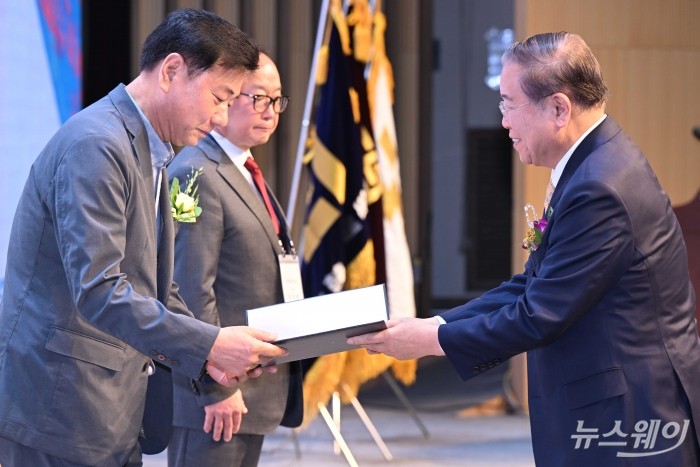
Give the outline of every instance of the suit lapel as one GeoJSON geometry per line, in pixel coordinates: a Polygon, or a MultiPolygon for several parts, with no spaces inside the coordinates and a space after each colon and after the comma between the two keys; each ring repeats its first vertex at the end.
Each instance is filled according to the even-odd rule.
{"type": "MultiPolygon", "coordinates": [[[[206,156],[213,161],[217,163],[217,171],[223,179],[240,198],[262,225],[274,250],[279,251],[278,238],[268,212],[254,189],[230,159],[210,135],[206,138],[204,147],[206,156]]],[[[268,186],[268,192],[276,207],[277,201],[268,186]]]]}
{"type": "Polygon", "coordinates": [[[145,195],[140,198],[141,207],[147,214],[148,223],[152,228],[147,229],[148,241],[157,248],[157,274],[156,283],[158,300],[166,305],[172,280],[174,253],[174,228],[170,206],[167,171],[164,170],[160,185],[160,196],[158,208],[160,212],[159,220],[160,226],[156,224],[153,169],[149,143],[147,133],[141,115],[126,91],[125,85],[121,84],[109,93],[109,97],[128,131],[133,153],[137,160],[143,182],[145,186],[143,191],[145,195]],[[160,239],[157,237],[160,230],[160,239]]]}
{"type": "MultiPolygon", "coordinates": [[[[561,177],[552,196],[549,208],[553,214],[557,204],[570,180],[586,158],[592,154],[596,149],[616,135],[620,131],[620,127],[609,116],[597,127],[581,142],[572,155],[565,167],[561,177]]],[[[545,255],[548,245],[548,239],[550,230],[548,227],[543,234],[540,247],[532,254],[534,264],[538,264],[541,259],[545,255]]]]}
{"type": "Polygon", "coordinates": [[[149,224],[155,227],[149,231],[149,240],[156,242],[156,221],[154,205],[153,188],[154,184],[152,164],[149,142],[144,124],[140,114],[126,90],[124,85],[122,83],[109,93],[109,97],[119,114],[122,121],[127,129],[132,147],[132,151],[137,160],[146,189],[146,193],[151,194],[151,196],[144,196],[139,201],[143,204],[142,208],[147,212],[149,224]]]}
{"type": "Polygon", "coordinates": [[[561,177],[553,194],[550,203],[550,207],[553,211],[558,201],[561,197],[564,190],[569,181],[575,172],[587,157],[591,154],[600,146],[611,139],[620,131],[620,128],[609,115],[605,120],[588,135],[584,139],[575,150],[565,167],[561,177]]]}
{"type": "Polygon", "coordinates": [[[145,181],[153,187],[152,163],[148,138],[146,130],[140,114],[125,89],[125,85],[121,84],[108,94],[110,98],[130,134],[131,143],[145,181]]]}

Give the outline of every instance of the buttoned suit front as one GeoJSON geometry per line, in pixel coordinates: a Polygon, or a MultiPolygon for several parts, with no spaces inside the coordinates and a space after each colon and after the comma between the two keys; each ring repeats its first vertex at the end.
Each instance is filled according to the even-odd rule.
{"type": "MultiPolygon", "coordinates": [[[[264,204],[255,190],[210,134],[196,146],[183,149],[169,166],[170,178],[177,177],[181,184],[191,176],[192,170],[203,169],[202,175],[197,179],[199,202],[202,212],[194,223],[179,223],[176,238],[175,278],[179,281],[182,296],[197,318],[212,324],[225,326],[246,324],[245,310],[284,302],[277,255],[290,252],[282,246],[264,204]]],[[[252,434],[267,434],[281,424],[294,427],[300,425],[303,412],[301,400],[301,373],[298,363],[280,365],[277,374],[265,373],[257,379],[245,381],[240,386],[248,412],[243,418],[239,433],[252,434]]],[[[205,394],[193,389],[184,377],[174,376],[174,425],[201,431],[204,420],[204,406],[223,400],[232,395],[236,388],[217,387],[205,394]]],[[[267,188],[280,221],[281,237],[290,238],[279,204],[269,188],[267,188]]]]}
{"type": "Polygon", "coordinates": [[[156,223],[154,184],[148,138],[142,117],[122,84],[107,96],[74,116],[57,132],[33,164],[18,205],[11,232],[3,300],[0,309],[0,436],[30,448],[78,463],[99,466],[122,466],[133,450],[142,426],[150,357],[192,378],[198,378],[219,329],[190,317],[173,281],[173,228],[166,181],[161,185],[159,227],[156,223]]]}
{"type": "Polygon", "coordinates": [[[471,378],[521,352],[528,352],[528,394],[535,461],[538,466],[627,465],[631,466],[698,465],[697,428],[700,422],[700,346],[694,318],[695,298],[688,276],[686,249],[668,198],[639,149],[609,116],[576,147],[562,174],[551,201],[551,215],[539,248],[530,255],[523,272],[477,299],[440,315],[447,321],[438,330],[439,341],[451,363],[464,379],[471,378]],[[656,419],[660,425],[654,445],[648,437],[643,445],[644,427],[650,428],[656,419]],[[685,432],[685,442],[674,447],[685,432]]]}

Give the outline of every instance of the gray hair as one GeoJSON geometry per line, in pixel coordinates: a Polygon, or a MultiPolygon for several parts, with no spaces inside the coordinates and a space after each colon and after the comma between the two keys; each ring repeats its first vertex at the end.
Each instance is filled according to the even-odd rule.
{"type": "Polygon", "coordinates": [[[581,37],[575,34],[564,32],[536,34],[524,40],[511,44],[502,57],[502,63],[510,62],[519,65],[522,69],[520,76],[520,85],[526,96],[534,102],[538,102],[545,97],[558,92],[564,93],[572,101],[573,105],[585,110],[600,106],[606,102],[609,92],[603,78],[599,63],[589,47],[581,37]]]}

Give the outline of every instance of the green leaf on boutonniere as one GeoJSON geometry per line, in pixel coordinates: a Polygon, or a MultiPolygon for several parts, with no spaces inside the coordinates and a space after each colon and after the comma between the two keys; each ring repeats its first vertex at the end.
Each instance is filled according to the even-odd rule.
{"type": "Polygon", "coordinates": [[[199,196],[197,192],[198,190],[197,178],[203,173],[203,168],[196,170],[192,168],[190,175],[186,181],[184,190],[182,190],[179,179],[174,176],[171,186],[170,191],[171,211],[174,219],[179,222],[190,223],[196,222],[196,218],[202,213],[202,209],[198,206],[199,196]]]}

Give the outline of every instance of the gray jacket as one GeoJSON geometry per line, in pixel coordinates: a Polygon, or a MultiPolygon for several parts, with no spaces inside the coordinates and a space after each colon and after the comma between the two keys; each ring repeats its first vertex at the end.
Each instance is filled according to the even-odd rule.
{"type": "MultiPolygon", "coordinates": [[[[179,223],[176,239],[175,279],[180,283],[182,296],[196,317],[204,321],[221,326],[246,325],[245,310],[283,302],[283,297],[277,255],[283,251],[267,211],[257,194],[212,136],[208,136],[196,146],[183,149],[168,167],[171,179],[176,176],[181,182],[189,177],[192,169],[203,168],[203,173],[198,179],[199,205],[203,210],[195,223],[179,223]]],[[[264,373],[260,378],[248,380],[240,385],[248,412],[243,418],[239,433],[254,434],[266,434],[282,423],[288,426],[300,425],[303,410],[301,399],[301,372],[298,364],[280,365],[277,374],[264,373]]],[[[201,429],[204,421],[204,406],[225,399],[237,390],[216,386],[209,392],[203,392],[182,375],[174,375],[174,425],[194,429],[201,429]]],[[[278,214],[283,234],[290,238],[284,218],[272,191],[267,189],[278,214]]]]}
{"type": "Polygon", "coordinates": [[[4,295],[0,308],[0,436],[55,456],[90,465],[122,465],[135,446],[141,427],[148,376],[145,368],[152,358],[192,378],[198,377],[219,329],[190,317],[173,281],[173,227],[166,182],[161,187],[160,248],[157,241],[152,169],[148,140],[142,119],[122,84],[107,96],[74,116],[55,134],[33,164],[17,208],[11,232],[4,295]]]}

